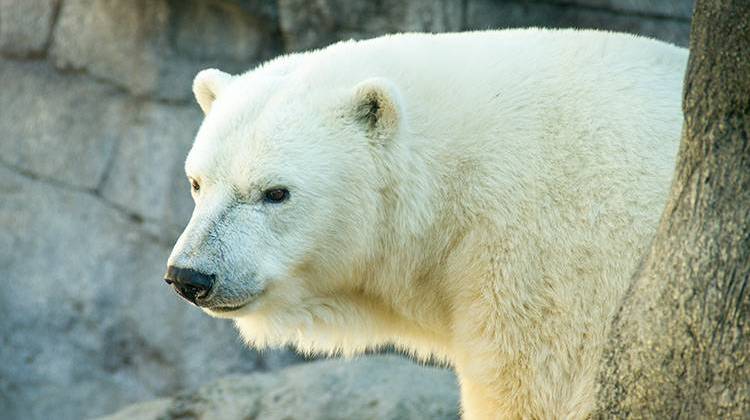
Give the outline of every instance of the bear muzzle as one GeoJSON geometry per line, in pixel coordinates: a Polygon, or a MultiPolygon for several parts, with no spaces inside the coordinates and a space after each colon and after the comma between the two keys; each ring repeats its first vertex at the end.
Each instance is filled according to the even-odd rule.
{"type": "Polygon", "coordinates": [[[169,285],[171,285],[180,296],[197,306],[201,306],[202,299],[206,298],[209,294],[215,282],[216,275],[211,274],[207,274],[188,268],[183,268],[170,265],[164,277],[164,281],[169,285]]]}

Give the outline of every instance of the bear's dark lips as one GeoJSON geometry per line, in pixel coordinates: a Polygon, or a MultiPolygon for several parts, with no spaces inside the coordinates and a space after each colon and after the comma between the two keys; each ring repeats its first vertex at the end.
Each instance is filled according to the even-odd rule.
{"type": "Polygon", "coordinates": [[[206,305],[202,308],[215,312],[220,313],[225,313],[230,312],[237,311],[246,307],[257,300],[259,296],[263,294],[266,290],[260,290],[262,291],[252,294],[245,298],[244,302],[234,305],[223,305],[221,304],[213,306],[206,305]]]}
{"type": "Polygon", "coordinates": [[[216,306],[207,308],[212,311],[219,312],[229,312],[236,311],[246,306],[247,304],[248,303],[244,303],[236,306],[216,306]]]}

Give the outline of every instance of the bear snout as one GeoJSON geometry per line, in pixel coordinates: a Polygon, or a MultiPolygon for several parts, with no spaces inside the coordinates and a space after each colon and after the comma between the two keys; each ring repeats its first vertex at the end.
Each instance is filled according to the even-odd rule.
{"type": "Polygon", "coordinates": [[[200,306],[200,299],[205,297],[210,293],[215,281],[215,275],[211,274],[207,274],[188,268],[183,268],[170,265],[167,270],[164,279],[165,282],[173,287],[176,292],[182,297],[195,305],[200,306]]]}

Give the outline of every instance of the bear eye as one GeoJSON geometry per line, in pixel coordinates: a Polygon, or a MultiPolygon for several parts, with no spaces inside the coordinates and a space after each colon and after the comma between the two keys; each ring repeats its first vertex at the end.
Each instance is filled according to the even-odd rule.
{"type": "Polygon", "coordinates": [[[200,185],[195,179],[191,178],[189,179],[191,186],[193,192],[198,192],[200,189],[200,185]]]}
{"type": "Polygon", "coordinates": [[[285,188],[273,188],[263,191],[263,197],[264,201],[270,203],[280,203],[288,199],[289,195],[289,191],[285,188]]]}

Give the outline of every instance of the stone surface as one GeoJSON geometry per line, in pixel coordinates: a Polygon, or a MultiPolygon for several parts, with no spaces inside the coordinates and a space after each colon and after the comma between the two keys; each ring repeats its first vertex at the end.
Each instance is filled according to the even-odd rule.
{"type": "Polygon", "coordinates": [[[688,20],[691,16],[694,2],[691,0],[673,0],[665,1],[643,0],[552,0],[552,2],[565,6],[569,6],[572,4],[589,7],[595,9],[606,10],[614,12],[620,12],[624,14],[633,14],[650,16],[655,17],[665,17],[683,19],[688,20]]]}
{"type": "Polygon", "coordinates": [[[274,22],[266,23],[245,11],[258,9],[229,2],[145,0],[67,0],[63,3],[50,52],[56,65],[63,69],[80,69],[121,86],[136,96],[150,96],[171,100],[189,100],[192,79],[200,69],[221,65],[226,71],[243,72],[260,60],[279,53],[279,43],[273,36],[275,28],[274,22]]]}
{"type": "Polygon", "coordinates": [[[0,134],[0,161],[33,173],[38,176],[85,189],[94,189],[103,177],[128,114],[128,98],[118,94],[114,88],[108,85],[94,82],[78,75],[61,75],[42,62],[17,62],[0,59],[0,84],[3,88],[0,97],[0,134]]]}
{"type": "Polygon", "coordinates": [[[0,0],[0,51],[6,55],[21,56],[31,56],[43,53],[49,42],[53,21],[57,13],[59,0],[0,0]]]}
{"type": "Polygon", "coordinates": [[[416,31],[437,32],[536,26],[589,28],[617,30],[650,36],[687,46],[689,31],[689,18],[692,7],[691,0],[681,0],[674,2],[655,2],[643,0],[587,0],[535,2],[515,1],[469,0],[465,2],[420,0],[409,2],[392,1],[370,2],[356,2],[341,0],[321,0],[312,2],[301,0],[279,0],[279,20],[282,34],[287,50],[296,51],[321,47],[342,39],[364,39],[392,32],[416,31]]]}
{"type": "Polygon", "coordinates": [[[0,97],[0,132],[5,134],[0,146],[0,161],[39,178],[85,190],[100,192],[103,198],[136,216],[157,224],[168,242],[173,240],[188,220],[193,207],[183,169],[184,161],[203,116],[198,106],[193,104],[179,105],[157,103],[127,96],[108,84],[95,81],[84,75],[61,75],[44,63],[4,61],[0,60],[0,81],[6,89],[0,97]]]}
{"type": "Polygon", "coordinates": [[[466,29],[474,30],[483,29],[496,29],[533,26],[557,28],[605,29],[643,35],[667,41],[683,46],[688,44],[690,26],[689,21],[684,19],[666,19],[626,13],[618,13],[614,10],[591,8],[577,8],[566,5],[549,3],[497,2],[490,0],[469,0],[466,9],[466,29]]]}
{"type": "Polygon", "coordinates": [[[170,243],[176,240],[175,231],[180,232],[187,222],[194,207],[184,169],[184,162],[203,116],[198,105],[178,106],[147,102],[138,105],[131,123],[122,131],[121,140],[113,154],[108,175],[101,185],[101,193],[109,201],[131,212],[151,221],[159,221],[162,229],[169,229],[165,237],[170,243]]]}
{"type": "Polygon", "coordinates": [[[128,88],[133,94],[143,95],[154,91],[158,82],[159,62],[159,51],[166,41],[163,33],[169,17],[169,8],[164,0],[142,0],[125,1],[121,0],[66,0],[62,5],[54,35],[51,53],[53,59],[57,66],[64,69],[83,69],[98,77],[128,88]]]}
{"type": "Polygon", "coordinates": [[[184,388],[197,386],[209,378],[232,373],[252,371],[267,364],[258,354],[243,347],[231,323],[212,319],[177,298],[161,280],[170,246],[149,234],[140,225],[91,194],[32,179],[0,165],[0,256],[3,280],[0,301],[0,409],[4,418],[42,419],[47,418],[71,419],[104,414],[130,402],[171,394],[184,388]]]}
{"type": "Polygon", "coordinates": [[[359,39],[368,38],[392,32],[419,31],[434,32],[457,31],[461,29],[463,13],[460,2],[449,0],[420,0],[408,2],[389,0],[374,2],[339,0],[322,0],[311,2],[304,0],[279,0],[279,22],[287,51],[296,51],[321,47],[342,39],[359,39]]]}
{"type": "Polygon", "coordinates": [[[260,374],[227,377],[206,385],[195,391],[182,393],[170,400],[159,400],[135,405],[99,420],[202,419],[253,419],[276,420],[289,419],[326,420],[371,419],[375,420],[442,419],[458,419],[458,390],[454,375],[448,370],[419,366],[398,356],[373,356],[350,361],[331,360],[314,362],[287,368],[272,374],[260,374]]]}

